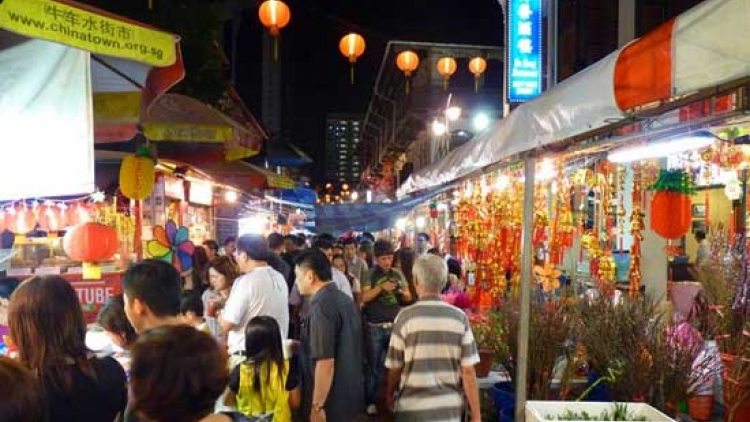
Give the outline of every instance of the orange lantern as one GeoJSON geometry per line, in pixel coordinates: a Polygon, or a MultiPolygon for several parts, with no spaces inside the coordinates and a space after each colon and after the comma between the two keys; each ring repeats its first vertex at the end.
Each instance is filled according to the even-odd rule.
{"type": "Polygon", "coordinates": [[[659,191],[654,194],[651,203],[651,229],[660,236],[666,239],[677,239],[685,235],[690,229],[691,225],[692,213],[691,208],[692,204],[691,197],[678,192],[666,191],[659,191]]]}
{"type": "Polygon", "coordinates": [[[410,87],[410,77],[413,72],[418,68],[420,61],[419,56],[415,52],[411,51],[404,51],[399,53],[396,59],[396,63],[398,68],[404,73],[407,79],[406,82],[406,92],[409,93],[410,87]]]}
{"type": "Polygon", "coordinates": [[[437,67],[438,72],[443,76],[444,82],[443,86],[444,90],[447,90],[450,77],[457,71],[457,64],[455,60],[451,57],[444,57],[438,60],[437,67]]]}
{"type": "Polygon", "coordinates": [[[92,221],[92,212],[90,208],[87,204],[79,202],[75,205],[70,206],[66,213],[67,226],[74,226],[92,221]]]}
{"type": "Polygon", "coordinates": [[[6,230],[8,226],[8,214],[4,209],[0,209],[0,234],[6,230]]]}
{"type": "Polygon", "coordinates": [[[470,72],[474,75],[475,79],[475,92],[478,92],[479,88],[479,82],[482,75],[486,70],[487,66],[487,63],[485,59],[481,57],[475,57],[469,61],[469,68],[470,72]]]}
{"type": "Polygon", "coordinates": [[[19,234],[25,234],[31,231],[36,227],[37,221],[33,210],[24,203],[15,207],[10,209],[7,218],[7,228],[14,233],[19,234]]]}
{"type": "Polygon", "coordinates": [[[340,53],[349,59],[350,65],[350,76],[351,84],[354,85],[354,65],[359,57],[363,55],[365,51],[366,45],[364,38],[360,35],[355,33],[349,33],[342,38],[339,44],[340,53]]]}
{"type": "Polygon", "coordinates": [[[279,36],[280,30],[289,24],[291,17],[291,13],[289,8],[283,1],[277,0],[267,0],[260,5],[259,12],[259,17],[262,24],[269,29],[271,36],[274,37],[274,58],[278,60],[278,50],[277,37],[279,36]]]}
{"type": "Polygon", "coordinates": [[[101,269],[94,262],[101,261],[111,258],[117,251],[119,246],[117,237],[117,233],[114,228],[102,224],[89,222],[75,226],[68,230],[65,235],[63,241],[63,247],[66,253],[71,259],[83,261],[83,279],[96,279],[101,277],[101,269]]]}
{"type": "Polygon", "coordinates": [[[57,205],[50,202],[42,204],[39,208],[38,216],[37,218],[39,226],[44,232],[55,232],[63,230],[65,228],[67,221],[63,209],[58,205],[57,205]]]}

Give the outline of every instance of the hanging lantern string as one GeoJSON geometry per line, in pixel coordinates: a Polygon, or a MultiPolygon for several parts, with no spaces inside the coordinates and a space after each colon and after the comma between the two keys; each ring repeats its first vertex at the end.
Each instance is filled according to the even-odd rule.
{"type": "Polygon", "coordinates": [[[1,203],[0,204],[0,209],[12,208],[18,205],[29,206],[33,207],[36,204],[42,204],[50,202],[56,204],[72,204],[84,202],[93,203],[98,202],[95,198],[99,193],[99,192],[79,197],[67,199],[53,199],[36,197],[38,198],[28,198],[1,203]]]}

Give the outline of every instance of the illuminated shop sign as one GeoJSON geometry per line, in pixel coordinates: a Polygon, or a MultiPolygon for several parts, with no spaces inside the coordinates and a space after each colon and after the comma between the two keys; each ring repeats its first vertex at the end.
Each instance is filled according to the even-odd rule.
{"type": "Polygon", "coordinates": [[[540,94],[542,90],[542,4],[541,0],[508,0],[508,34],[507,38],[508,98],[509,102],[523,102],[531,100],[540,94]]]}

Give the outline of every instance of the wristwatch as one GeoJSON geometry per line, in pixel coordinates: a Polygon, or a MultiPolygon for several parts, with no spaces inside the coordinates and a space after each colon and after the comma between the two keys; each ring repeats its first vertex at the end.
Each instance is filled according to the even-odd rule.
{"type": "Polygon", "coordinates": [[[312,406],[312,410],[317,413],[323,411],[325,406],[325,404],[317,403],[313,403],[312,406]]]}

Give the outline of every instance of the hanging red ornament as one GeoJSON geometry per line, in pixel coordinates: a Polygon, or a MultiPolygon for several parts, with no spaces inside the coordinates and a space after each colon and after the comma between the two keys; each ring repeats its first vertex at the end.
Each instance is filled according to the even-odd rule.
{"type": "Polygon", "coordinates": [[[676,170],[661,170],[658,180],[651,188],[655,192],[651,201],[651,229],[660,236],[667,239],[677,239],[683,236],[690,230],[692,220],[691,205],[692,207],[691,195],[695,192],[693,181],[690,175],[682,169],[676,170]]]}
{"type": "Polygon", "coordinates": [[[0,209],[0,233],[4,232],[8,227],[8,214],[5,209],[0,209]]]}
{"type": "Polygon", "coordinates": [[[36,226],[37,222],[36,217],[31,207],[28,207],[25,203],[21,205],[17,205],[9,210],[8,221],[8,229],[14,233],[19,234],[25,234],[33,230],[36,226]]]}
{"type": "Polygon", "coordinates": [[[45,203],[39,206],[38,217],[37,216],[39,227],[46,232],[55,232],[63,230],[67,223],[64,212],[59,205],[51,203],[45,203]]]}
{"type": "Polygon", "coordinates": [[[86,223],[92,221],[93,218],[91,210],[88,204],[80,202],[76,204],[69,207],[66,213],[67,225],[70,226],[74,226],[86,223]]]}

